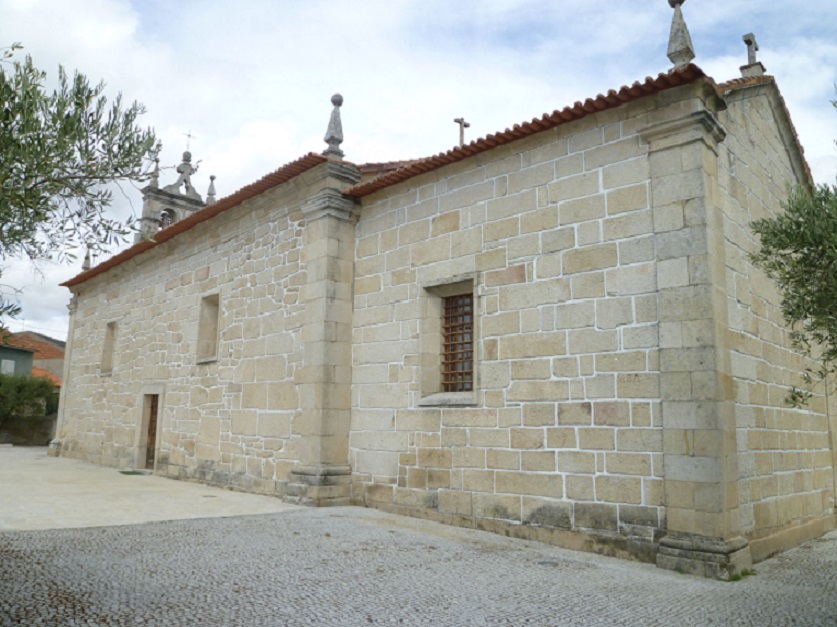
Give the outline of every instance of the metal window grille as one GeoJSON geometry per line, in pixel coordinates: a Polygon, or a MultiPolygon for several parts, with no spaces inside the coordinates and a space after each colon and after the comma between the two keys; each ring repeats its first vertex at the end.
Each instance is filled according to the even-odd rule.
{"type": "Polygon", "coordinates": [[[473,294],[464,294],[444,298],[443,343],[442,380],[443,391],[448,392],[473,391],[473,294]]]}

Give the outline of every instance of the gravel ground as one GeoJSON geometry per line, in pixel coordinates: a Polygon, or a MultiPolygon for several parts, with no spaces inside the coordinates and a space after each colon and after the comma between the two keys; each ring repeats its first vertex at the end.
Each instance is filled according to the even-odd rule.
{"type": "Polygon", "coordinates": [[[146,625],[150,626],[387,625],[712,625],[799,626],[837,625],[837,531],[756,566],[757,575],[730,584],[659,570],[653,566],[604,557],[357,508],[294,510],[276,514],[150,523],[124,526],[0,533],[0,625],[146,625]]]}

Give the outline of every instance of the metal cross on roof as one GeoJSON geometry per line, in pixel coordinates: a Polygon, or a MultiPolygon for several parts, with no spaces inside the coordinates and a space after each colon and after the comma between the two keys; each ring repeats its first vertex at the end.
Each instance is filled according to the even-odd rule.
{"type": "Polygon", "coordinates": [[[186,151],[190,150],[190,142],[192,138],[196,138],[197,137],[191,134],[191,128],[188,132],[184,134],[187,138],[187,142],[186,151]]]}
{"type": "Polygon", "coordinates": [[[464,129],[470,127],[470,123],[466,122],[464,117],[454,119],[454,122],[458,124],[460,128],[460,132],[459,145],[460,147],[464,146],[464,129]]]}

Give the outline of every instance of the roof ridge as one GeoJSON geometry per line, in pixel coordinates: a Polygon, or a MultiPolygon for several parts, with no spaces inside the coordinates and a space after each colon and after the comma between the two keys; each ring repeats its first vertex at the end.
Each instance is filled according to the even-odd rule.
{"type": "Polygon", "coordinates": [[[766,74],[765,75],[746,77],[740,77],[716,84],[717,89],[722,96],[724,92],[735,89],[764,84],[775,83],[775,76],[766,74]]]}
{"type": "Polygon", "coordinates": [[[390,169],[394,169],[417,162],[422,160],[424,158],[415,158],[413,159],[394,160],[382,162],[370,162],[361,164],[356,167],[362,172],[371,172],[390,169]]]}

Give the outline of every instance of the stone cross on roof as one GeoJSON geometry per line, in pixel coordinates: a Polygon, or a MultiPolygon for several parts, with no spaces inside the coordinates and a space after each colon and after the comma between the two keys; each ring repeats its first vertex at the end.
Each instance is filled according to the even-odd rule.
{"type": "Polygon", "coordinates": [[[740,68],[743,77],[763,76],[766,71],[763,64],[757,60],[757,54],[759,47],[754,33],[747,33],[742,38],[747,47],[748,53],[748,64],[740,68]]]}
{"type": "Polygon", "coordinates": [[[748,64],[755,64],[757,61],[757,56],[756,54],[759,49],[759,47],[754,34],[753,33],[749,33],[743,36],[743,42],[747,45],[748,53],[748,64]]]}
{"type": "Polygon", "coordinates": [[[695,57],[695,53],[689,31],[682,13],[681,6],[686,0],[669,0],[669,4],[675,10],[670,33],[670,37],[667,56],[675,65],[676,69],[681,70],[688,66],[695,57]]]}
{"type": "Polygon", "coordinates": [[[464,117],[460,117],[452,120],[459,125],[460,129],[459,145],[460,147],[464,146],[464,129],[470,127],[470,123],[465,121],[464,117]]]}
{"type": "Polygon", "coordinates": [[[339,147],[343,140],[342,121],[341,123],[340,108],[343,103],[343,97],[339,93],[332,96],[331,101],[334,106],[324,140],[328,144],[328,148],[322,153],[326,156],[333,156],[339,158],[343,157],[344,153],[339,147]]]}

